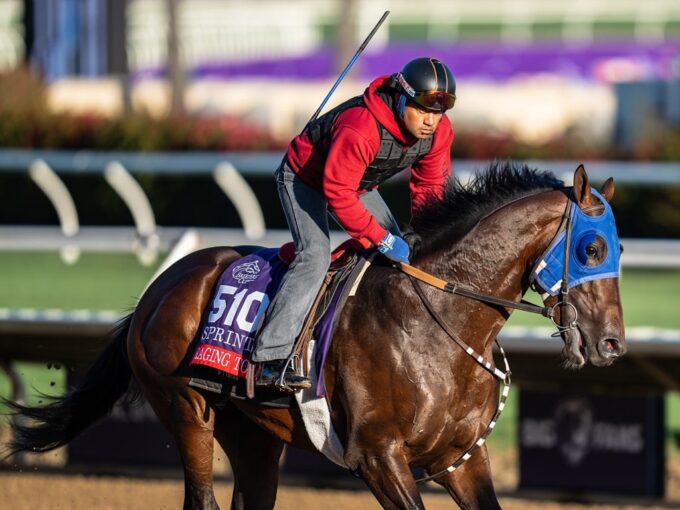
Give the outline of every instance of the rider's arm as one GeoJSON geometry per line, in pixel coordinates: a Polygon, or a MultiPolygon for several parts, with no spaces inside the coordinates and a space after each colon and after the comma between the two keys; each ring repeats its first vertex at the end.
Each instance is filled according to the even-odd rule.
{"type": "Polygon", "coordinates": [[[324,171],[323,190],[330,208],[341,225],[349,235],[357,239],[366,238],[374,245],[378,245],[387,232],[361,202],[359,198],[360,194],[357,190],[364,172],[376,155],[379,144],[379,137],[375,121],[371,114],[364,108],[353,108],[342,113],[332,130],[331,142],[324,171]]]}
{"type": "Polygon", "coordinates": [[[432,195],[438,199],[442,197],[446,182],[450,174],[450,151],[453,138],[453,131],[448,117],[444,115],[434,135],[432,148],[412,169],[410,183],[411,209],[413,214],[430,200],[432,195]]]}

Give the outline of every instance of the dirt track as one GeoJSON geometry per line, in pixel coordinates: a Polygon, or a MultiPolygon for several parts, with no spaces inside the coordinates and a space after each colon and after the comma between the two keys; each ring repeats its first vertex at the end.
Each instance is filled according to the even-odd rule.
{"type": "MultiPolygon", "coordinates": [[[[0,474],[0,508],[19,510],[67,509],[71,510],[112,509],[148,510],[159,509],[181,509],[183,485],[180,481],[138,480],[123,478],[76,476],[72,477],[29,474],[6,474],[0,474]]],[[[316,510],[332,503],[333,510],[379,509],[380,507],[367,491],[356,491],[323,490],[284,486],[280,488],[276,508],[283,510],[316,510]]],[[[506,497],[501,499],[502,507],[507,510],[560,510],[585,508],[585,505],[549,503],[545,501],[531,501],[506,497]]],[[[456,508],[452,500],[442,492],[428,492],[424,497],[427,508],[436,510],[456,508]]],[[[217,501],[223,509],[229,508],[231,485],[219,482],[216,488],[217,501]]],[[[607,505],[595,505],[587,507],[596,510],[632,509],[644,507],[607,505]]]]}
{"type": "MultiPolygon", "coordinates": [[[[71,510],[112,509],[181,509],[184,485],[178,480],[158,480],[111,477],[47,475],[34,470],[22,473],[10,472],[0,472],[0,508],[18,510],[66,509],[71,510]]],[[[379,506],[367,491],[356,491],[302,488],[281,485],[276,508],[283,510],[316,510],[332,504],[333,510],[378,509],[379,506]]],[[[499,492],[507,495],[500,500],[505,510],[560,510],[587,508],[585,505],[521,499],[509,496],[516,483],[512,454],[503,454],[492,455],[495,484],[499,492]]],[[[592,510],[680,508],[680,457],[675,456],[669,463],[667,490],[667,500],[658,505],[587,505],[592,510]]],[[[457,508],[449,497],[442,490],[427,490],[423,498],[429,510],[450,509],[457,508]]],[[[216,483],[216,495],[221,508],[229,508],[231,485],[225,482],[216,483]]]]}

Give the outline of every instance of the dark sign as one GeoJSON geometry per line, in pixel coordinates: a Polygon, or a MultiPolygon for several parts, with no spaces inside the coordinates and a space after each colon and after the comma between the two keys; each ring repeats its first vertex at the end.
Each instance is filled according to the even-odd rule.
{"type": "Polygon", "coordinates": [[[664,402],[662,396],[632,396],[576,395],[520,391],[519,443],[520,447],[520,489],[554,490],[564,492],[593,492],[662,497],[664,490],[664,402]]]}
{"type": "Polygon", "coordinates": [[[348,469],[340,467],[319,453],[301,450],[287,445],[283,459],[282,472],[286,474],[311,476],[318,477],[346,477],[350,474],[348,469]]]}

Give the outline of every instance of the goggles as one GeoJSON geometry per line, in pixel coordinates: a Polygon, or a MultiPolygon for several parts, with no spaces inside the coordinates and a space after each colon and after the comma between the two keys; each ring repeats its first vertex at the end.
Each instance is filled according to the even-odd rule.
{"type": "Polygon", "coordinates": [[[428,92],[417,93],[412,97],[410,97],[410,100],[423,107],[429,110],[434,110],[442,112],[449,109],[453,108],[456,99],[456,95],[442,91],[426,91],[428,92]]]}
{"type": "Polygon", "coordinates": [[[456,98],[455,94],[444,91],[436,90],[421,92],[415,91],[411,85],[406,81],[401,73],[396,73],[396,79],[399,84],[411,101],[424,108],[441,112],[453,108],[456,98]]]}

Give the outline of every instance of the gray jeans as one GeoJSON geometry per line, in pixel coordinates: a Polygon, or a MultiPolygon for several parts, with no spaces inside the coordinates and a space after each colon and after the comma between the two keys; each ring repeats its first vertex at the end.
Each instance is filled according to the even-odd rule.
{"type": "MultiPolygon", "coordinates": [[[[322,192],[310,187],[301,181],[284,160],[275,173],[279,196],[296,248],[295,257],[282,281],[279,291],[269,306],[266,321],[259,333],[252,359],[258,362],[285,359],[290,355],[296,338],[320,288],[330,263],[330,246],[327,202],[322,192]]],[[[399,228],[389,209],[377,191],[373,190],[362,195],[361,200],[364,205],[384,228],[396,235],[401,235],[399,228]]]]}

